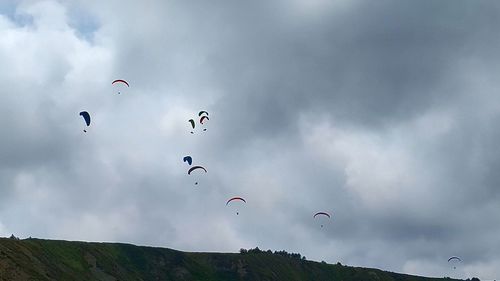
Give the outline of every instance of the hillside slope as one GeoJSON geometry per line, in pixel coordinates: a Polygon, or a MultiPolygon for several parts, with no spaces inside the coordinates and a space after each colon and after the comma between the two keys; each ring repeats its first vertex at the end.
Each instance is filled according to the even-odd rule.
{"type": "Polygon", "coordinates": [[[281,280],[286,281],[304,280],[383,281],[387,280],[410,281],[423,281],[452,280],[448,279],[427,278],[387,272],[376,269],[361,268],[321,263],[284,257],[275,254],[259,253],[238,254],[234,253],[189,253],[163,248],[144,247],[117,243],[91,243],[32,239],[20,240],[0,238],[0,280],[14,281],[19,280],[83,280],[122,281],[133,280],[220,281],[234,281],[238,280],[265,281],[281,280]]]}

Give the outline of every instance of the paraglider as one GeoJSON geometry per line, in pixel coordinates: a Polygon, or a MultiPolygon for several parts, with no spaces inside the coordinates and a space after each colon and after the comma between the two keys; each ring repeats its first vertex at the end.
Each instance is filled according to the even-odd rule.
{"type": "MultiPolygon", "coordinates": [[[[199,121],[201,125],[205,125],[206,120],[210,120],[208,116],[208,112],[203,110],[199,112],[198,115],[200,117],[199,121]]],[[[195,119],[189,119],[188,121],[190,124],[193,130],[189,133],[194,134],[194,130],[196,126],[196,124],[195,119]]],[[[205,131],[208,129],[204,128],[203,127],[203,131],[205,131]]]]}
{"type": "Polygon", "coordinates": [[[186,156],[183,158],[183,162],[188,162],[189,165],[193,164],[192,163],[192,157],[190,156],[186,156]]]}
{"type": "MultiPolygon", "coordinates": [[[[200,121],[199,119],[200,124],[204,125],[204,121],[206,120],[210,120],[208,116],[209,115],[207,111],[200,111],[198,114],[199,117],[200,115],[200,121]],[[205,115],[202,114],[207,114],[205,115]]],[[[203,131],[205,131],[208,129],[204,128],[203,131]]]]}
{"type": "MultiPolygon", "coordinates": [[[[329,220],[331,218],[330,214],[329,214],[325,212],[316,212],[318,213],[314,214],[313,218],[316,218],[318,216],[324,216],[326,219],[326,216],[329,220]]],[[[321,224],[322,229],[323,228],[323,224],[321,224]]]]}
{"type": "MultiPolygon", "coordinates": [[[[188,175],[192,175],[191,174],[193,171],[201,169],[202,170],[206,173],[207,173],[207,171],[204,167],[200,166],[195,166],[191,167],[188,171],[188,175]]],[[[195,185],[198,185],[198,182],[195,182],[195,185]]]]}
{"type": "MultiPolygon", "coordinates": [[[[90,115],[87,111],[83,111],[78,114],[81,116],[82,116],[88,128],[90,126],[91,120],[90,115]]],[[[87,132],[85,129],[82,131],[87,132]]]]}
{"type": "MultiPolygon", "coordinates": [[[[127,81],[120,79],[116,79],[118,80],[114,80],[112,83],[113,86],[115,83],[118,83],[126,85],[128,87],[130,87],[129,83],[127,81]]],[[[118,91],[118,94],[120,94],[120,91],[118,91]]]]}
{"type": "MultiPolygon", "coordinates": [[[[246,200],[244,198],[240,197],[233,197],[231,198],[226,202],[226,206],[228,206],[230,202],[236,201],[240,201],[246,203],[246,200]]],[[[236,212],[237,215],[239,215],[239,212],[236,212]]]]}
{"type": "MultiPolygon", "coordinates": [[[[188,120],[188,123],[189,121],[193,129],[195,128],[195,121],[192,119],[188,120]]],[[[192,132],[191,130],[191,134],[194,134],[193,130],[192,132]]]]}
{"type": "Polygon", "coordinates": [[[456,256],[453,256],[448,259],[448,263],[452,264],[453,265],[453,269],[456,269],[456,265],[463,260],[460,260],[462,259],[456,256]]]}
{"type": "Polygon", "coordinates": [[[200,119],[200,123],[203,124],[204,120],[210,120],[208,116],[202,116],[200,119]]]}

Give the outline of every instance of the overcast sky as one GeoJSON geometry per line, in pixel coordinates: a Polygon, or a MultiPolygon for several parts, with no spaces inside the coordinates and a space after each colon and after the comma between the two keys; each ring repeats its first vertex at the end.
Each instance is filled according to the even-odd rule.
{"type": "Polygon", "coordinates": [[[500,278],[500,34],[500,1],[377,0],[257,0],[249,1],[215,0],[45,1],[2,1],[0,5],[0,235],[54,239],[121,242],[194,251],[232,252],[251,247],[299,252],[309,259],[430,276],[500,278]],[[211,119],[191,132],[188,119],[198,119],[198,111],[207,110],[211,119]],[[194,165],[203,165],[209,172],[186,175],[190,166],[181,159],[191,154],[194,165]],[[322,223],[311,217],[318,211],[330,212],[332,219],[322,223]],[[90,112],[93,121],[87,131],[80,110],[90,112]],[[247,204],[224,204],[231,196],[245,197],[247,204]],[[463,261],[454,271],[446,259],[458,255],[463,261]],[[130,88],[110,84],[115,78],[128,80],[130,88]]]}

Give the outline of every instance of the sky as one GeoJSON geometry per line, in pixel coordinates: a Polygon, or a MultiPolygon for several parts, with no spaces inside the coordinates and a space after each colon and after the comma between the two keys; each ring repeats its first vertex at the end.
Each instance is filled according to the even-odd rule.
{"type": "Polygon", "coordinates": [[[492,279],[500,279],[500,138],[500,78],[500,35],[500,1],[428,0],[271,0],[237,1],[226,0],[34,1],[13,0],[0,3],[0,235],[54,239],[120,242],[171,248],[188,251],[235,252],[244,247],[300,252],[309,259],[427,276],[492,279]],[[198,170],[188,175],[189,165],[181,160],[189,154],[194,164],[206,167],[206,174],[198,170]],[[201,109],[208,112],[210,120],[191,129],[188,119],[198,120],[201,109]],[[88,110],[93,122],[87,128],[79,112],[88,110]],[[463,258],[455,270],[447,261],[451,255],[463,258]],[[332,214],[330,220],[312,218],[320,210],[332,214]],[[233,196],[242,196],[246,203],[225,204],[233,196]],[[129,81],[129,87],[110,83],[116,79],[129,81]]]}

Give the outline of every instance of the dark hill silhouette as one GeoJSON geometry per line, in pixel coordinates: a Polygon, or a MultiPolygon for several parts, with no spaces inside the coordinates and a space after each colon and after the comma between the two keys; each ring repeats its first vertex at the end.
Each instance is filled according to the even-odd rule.
{"type": "Polygon", "coordinates": [[[335,265],[305,260],[301,255],[295,253],[263,251],[257,249],[243,250],[239,253],[197,253],[183,252],[165,248],[144,247],[118,243],[95,243],[32,239],[19,240],[15,238],[0,238],[0,280],[16,281],[37,280],[77,281],[81,280],[124,281],[130,280],[221,281],[236,281],[240,280],[257,281],[307,281],[337,280],[348,281],[422,281],[453,280],[442,278],[430,278],[400,274],[374,269],[345,266],[340,264],[335,265]]]}

